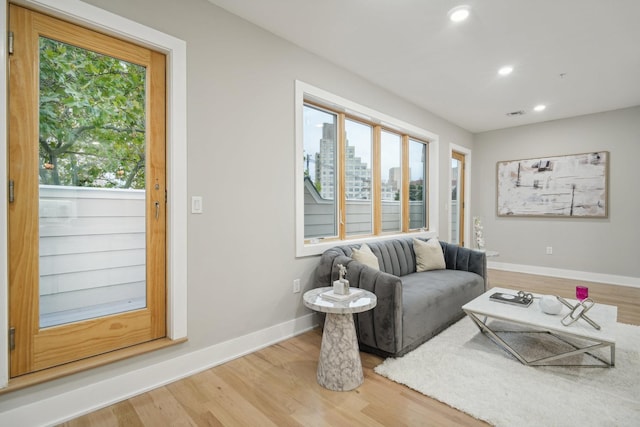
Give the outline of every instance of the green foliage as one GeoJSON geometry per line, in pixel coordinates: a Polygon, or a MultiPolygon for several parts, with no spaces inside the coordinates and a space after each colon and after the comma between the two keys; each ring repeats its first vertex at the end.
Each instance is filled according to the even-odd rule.
{"type": "Polygon", "coordinates": [[[46,38],[40,37],[40,114],[39,128],[40,182],[44,184],[98,187],[145,188],[145,87],[146,71],[144,67],[46,38]]]}
{"type": "MultiPolygon", "coordinates": [[[[415,182],[411,182],[409,186],[409,201],[423,201],[424,187],[422,181],[417,181],[415,182]]],[[[397,190],[394,196],[394,200],[399,201],[400,199],[400,190],[397,190]]]]}
{"type": "Polygon", "coordinates": [[[412,201],[421,201],[423,200],[424,188],[422,181],[418,181],[420,182],[414,182],[410,183],[409,188],[409,200],[412,201]]]}

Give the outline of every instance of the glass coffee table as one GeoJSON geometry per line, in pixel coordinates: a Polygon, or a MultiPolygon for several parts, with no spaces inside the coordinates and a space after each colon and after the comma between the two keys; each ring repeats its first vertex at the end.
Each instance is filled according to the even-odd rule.
{"type": "Polygon", "coordinates": [[[346,391],[355,389],[363,383],[364,379],[353,317],[353,313],[363,312],[375,308],[377,301],[376,295],[368,291],[354,288],[350,288],[359,294],[345,301],[335,301],[324,298],[322,294],[332,290],[331,286],[309,290],[303,295],[304,305],[313,310],[326,313],[326,317],[323,332],[320,354],[317,371],[317,379],[319,384],[328,389],[336,391],[346,391]]]}
{"type": "MultiPolygon", "coordinates": [[[[568,366],[613,367],[615,363],[615,352],[617,317],[617,307],[603,304],[596,303],[588,312],[588,317],[600,326],[600,331],[581,319],[568,326],[563,326],[561,321],[570,311],[567,307],[563,307],[561,312],[556,315],[550,315],[543,312],[539,306],[539,295],[534,294],[534,300],[527,308],[490,300],[490,296],[497,292],[516,295],[519,291],[502,288],[493,288],[463,306],[463,311],[471,318],[481,331],[498,345],[511,354],[522,363],[528,366],[568,366]],[[549,334],[567,344],[568,351],[564,351],[533,360],[528,360],[503,338],[497,334],[507,335],[511,333],[540,333],[549,334]],[[592,359],[598,361],[594,364],[558,364],[558,360],[584,353],[588,354],[592,359]],[[497,330],[490,320],[498,320],[520,326],[517,331],[497,330]],[[599,348],[610,348],[610,355],[608,359],[591,353],[599,348]]],[[[575,300],[568,300],[572,304],[576,304],[575,300]]]]}

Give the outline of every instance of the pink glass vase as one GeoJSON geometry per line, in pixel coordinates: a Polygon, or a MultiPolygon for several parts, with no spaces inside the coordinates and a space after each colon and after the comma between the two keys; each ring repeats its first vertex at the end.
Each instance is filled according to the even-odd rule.
{"type": "Polygon", "coordinates": [[[588,291],[588,287],[584,286],[576,286],[576,299],[581,302],[588,298],[589,294],[588,291]]]}

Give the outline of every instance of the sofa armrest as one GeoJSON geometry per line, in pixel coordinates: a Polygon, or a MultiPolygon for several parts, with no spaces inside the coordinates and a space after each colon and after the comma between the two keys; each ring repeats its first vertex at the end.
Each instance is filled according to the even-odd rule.
{"type": "Polygon", "coordinates": [[[377,298],[377,303],[374,309],[356,315],[355,320],[360,343],[371,348],[378,349],[393,354],[398,352],[402,347],[402,315],[403,311],[402,282],[399,277],[372,268],[353,260],[348,263],[346,277],[351,286],[367,290],[375,294],[377,298]]]}
{"type": "Polygon", "coordinates": [[[487,276],[487,262],[485,252],[480,251],[458,246],[458,245],[440,241],[444,256],[447,269],[467,271],[475,273],[481,276],[484,281],[486,292],[488,283],[487,276]]]}
{"type": "Polygon", "coordinates": [[[377,306],[372,310],[357,314],[354,317],[360,344],[392,354],[397,353],[402,347],[402,283],[399,277],[374,269],[354,260],[346,254],[342,248],[334,248],[326,251],[322,255],[314,276],[314,287],[320,287],[331,286],[333,281],[339,278],[338,264],[344,265],[347,269],[346,277],[351,287],[360,288],[374,293],[377,298],[377,306]]]}

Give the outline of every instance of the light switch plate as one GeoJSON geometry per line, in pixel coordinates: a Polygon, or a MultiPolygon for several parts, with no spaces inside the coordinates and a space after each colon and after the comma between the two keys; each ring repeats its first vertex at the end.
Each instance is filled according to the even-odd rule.
{"type": "Polygon", "coordinates": [[[192,201],[191,208],[191,213],[198,214],[204,213],[203,212],[203,198],[200,196],[192,196],[191,203],[192,201]]]}

